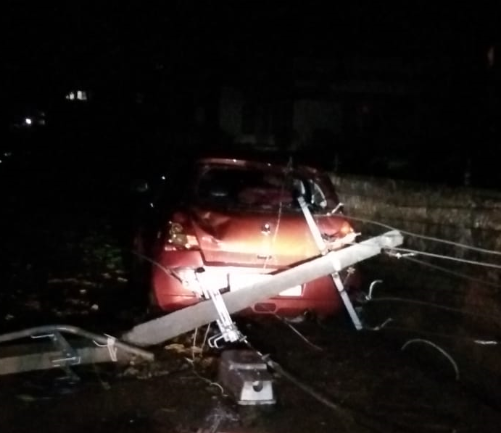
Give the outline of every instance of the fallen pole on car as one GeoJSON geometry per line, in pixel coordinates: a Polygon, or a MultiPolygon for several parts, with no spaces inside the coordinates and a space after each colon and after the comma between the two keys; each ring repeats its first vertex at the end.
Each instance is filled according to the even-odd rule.
{"type": "MultiPolygon", "coordinates": [[[[345,248],[317,257],[275,274],[267,280],[252,284],[235,292],[229,292],[221,295],[230,314],[236,313],[245,309],[258,302],[268,299],[293,286],[306,283],[321,277],[337,273],[343,269],[380,254],[383,249],[395,248],[403,243],[403,237],[399,231],[392,231],[345,248]]],[[[206,301],[197,304],[144,323],[137,326],[122,336],[122,340],[138,346],[147,346],[156,345],[202,326],[209,324],[219,318],[218,312],[212,302],[206,301]]]]}
{"type": "MultiPolygon", "coordinates": [[[[150,361],[154,359],[153,354],[140,348],[155,345],[218,320],[219,314],[213,302],[206,301],[139,325],[124,334],[120,340],[107,335],[97,334],[69,325],[48,325],[0,335],[0,375],[55,368],[63,368],[71,378],[75,376],[70,367],[89,363],[130,361],[134,356],[150,361]],[[14,346],[5,346],[4,343],[30,339],[30,343],[14,346]],[[75,338],[68,340],[62,334],[68,334],[75,338]]],[[[337,251],[332,251],[275,274],[265,281],[252,284],[235,292],[225,293],[222,298],[230,314],[239,312],[258,302],[274,297],[289,287],[305,283],[324,276],[335,274],[343,269],[380,254],[382,250],[394,248],[403,243],[403,238],[399,231],[392,231],[337,251]]]]}

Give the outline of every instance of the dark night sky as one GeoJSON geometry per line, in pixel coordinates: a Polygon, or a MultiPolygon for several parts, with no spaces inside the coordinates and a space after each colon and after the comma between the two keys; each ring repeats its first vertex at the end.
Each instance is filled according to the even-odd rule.
{"type": "Polygon", "coordinates": [[[59,6],[52,6],[50,2],[17,1],[10,1],[4,8],[3,19],[7,35],[3,63],[12,77],[27,71],[63,75],[78,72],[93,75],[99,70],[116,69],[119,74],[136,73],[143,75],[160,65],[175,64],[182,68],[203,68],[209,65],[221,65],[221,70],[244,57],[254,56],[267,59],[285,53],[328,56],[338,54],[346,55],[357,54],[406,56],[470,56],[480,48],[491,42],[495,10],[491,7],[452,7],[437,6],[437,2],[384,2],[384,7],[378,2],[315,2],[264,2],[244,0],[220,1],[112,1],[92,3],[65,2],[59,6]]]}
{"type": "MultiPolygon", "coordinates": [[[[296,57],[339,59],[355,57],[377,58],[396,57],[412,62],[416,59],[427,60],[428,105],[436,111],[424,110],[434,136],[448,136],[453,130],[457,137],[465,135],[463,125],[474,125],[466,132],[472,136],[489,128],[483,114],[491,109],[486,97],[490,83],[485,84],[486,53],[489,46],[498,44],[498,27],[499,8],[494,1],[450,6],[449,2],[431,1],[334,1],[184,0],[53,2],[26,0],[12,0],[4,3],[0,21],[4,31],[2,67],[6,73],[4,106],[9,109],[14,100],[19,106],[29,100],[64,100],[63,95],[70,89],[105,89],[115,96],[125,91],[159,95],[158,100],[170,99],[175,112],[190,88],[218,87],[218,83],[230,82],[235,76],[246,79],[263,71],[278,69],[296,57]],[[447,65],[439,78],[434,76],[442,64],[447,65]]],[[[158,111],[162,122],[173,113],[162,112],[164,105],[158,111]]]]}

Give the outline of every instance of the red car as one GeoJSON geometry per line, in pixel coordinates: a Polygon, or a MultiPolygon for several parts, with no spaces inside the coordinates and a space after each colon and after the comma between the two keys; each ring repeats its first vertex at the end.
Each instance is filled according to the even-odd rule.
{"type": "MultiPolygon", "coordinates": [[[[208,158],[197,161],[189,172],[185,172],[187,182],[180,178],[165,181],[165,185],[175,199],[163,194],[151,207],[157,208],[158,217],[153,230],[144,230],[135,238],[135,247],[143,262],[148,264],[148,282],[151,302],[162,311],[169,312],[200,302],[204,297],[204,288],[234,291],[273,273],[320,254],[298,200],[300,196],[304,198],[325,241],[333,248],[343,247],[342,239],[353,233],[352,227],[341,214],[332,212],[339,203],[333,185],[326,174],[312,168],[233,159],[208,158]]],[[[276,297],[252,306],[246,313],[297,316],[309,311],[323,317],[337,313],[343,306],[331,277],[327,276],[302,285],[291,287],[276,297]]],[[[354,286],[359,282],[355,272],[344,276],[347,286],[354,286]]]]}

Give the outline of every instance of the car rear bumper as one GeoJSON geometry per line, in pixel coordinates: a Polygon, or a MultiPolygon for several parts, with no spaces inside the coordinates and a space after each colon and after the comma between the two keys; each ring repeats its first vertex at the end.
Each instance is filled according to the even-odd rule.
{"type": "MultiPolygon", "coordinates": [[[[276,270],[251,267],[219,266],[206,266],[199,251],[170,251],[163,253],[160,262],[162,266],[153,266],[151,277],[152,300],[155,306],[164,311],[171,312],[197,303],[204,300],[203,287],[209,287],[223,291],[236,290],[263,278],[267,278],[267,274],[276,270]]],[[[296,316],[308,311],[323,316],[331,316],[342,310],[342,303],[337,290],[330,276],[326,276],[292,288],[271,299],[252,305],[245,313],[264,315],[269,314],[276,314],[289,317],[296,316]]],[[[359,283],[356,274],[349,277],[349,286],[355,286],[359,283]]]]}

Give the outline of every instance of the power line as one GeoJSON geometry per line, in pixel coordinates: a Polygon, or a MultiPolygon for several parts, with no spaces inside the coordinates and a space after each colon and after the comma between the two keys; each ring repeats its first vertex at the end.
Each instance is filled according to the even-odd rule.
{"type": "Polygon", "coordinates": [[[445,255],[420,251],[411,249],[403,248],[393,248],[392,251],[396,251],[413,254],[436,258],[441,259],[453,261],[461,263],[479,266],[495,269],[501,270],[501,265],[491,263],[472,260],[465,259],[461,259],[456,257],[445,255]]]}
{"type": "MultiPolygon", "coordinates": [[[[496,340],[486,340],[482,338],[471,337],[465,336],[459,336],[451,334],[440,333],[431,331],[427,331],[411,328],[406,327],[390,326],[377,326],[379,327],[368,328],[368,327],[363,330],[374,332],[378,332],[382,330],[401,332],[411,332],[424,335],[428,335],[447,339],[456,340],[468,341],[474,344],[485,346],[496,346],[500,344],[500,342],[496,340]]],[[[388,323],[389,321],[385,322],[388,323]]]]}
{"type": "Polygon", "coordinates": [[[468,245],[452,241],[434,237],[430,236],[422,235],[415,233],[403,230],[380,222],[368,219],[344,215],[345,218],[353,220],[378,226],[384,228],[392,230],[397,230],[402,234],[422,239],[445,244],[469,250],[488,254],[497,255],[501,256],[501,252],[483,248],[475,247],[468,245]]]}
{"type": "MultiPolygon", "coordinates": [[[[481,314],[467,311],[463,309],[448,306],[415,299],[396,297],[382,297],[378,298],[372,298],[363,303],[380,302],[397,302],[406,303],[424,306],[428,306],[434,308],[466,315],[474,316],[492,320],[496,322],[499,321],[500,317],[493,315],[481,314]]],[[[495,323],[498,324],[501,326],[501,324],[495,323]]]]}
{"type": "MultiPolygon", "coordinates": [[[[388,255],[393,256],[397,258],[403,258],[408,259],[408,255],[419,255],[436,258],[453,261],[461,263],[474,265],[497,269],[501,270],[501,265],[493,264],[493,263],[471,260],[458,258],[453,256],[428,252],[405,248],[393,247],[393,248],[385,250],[388,255]],[[399,253],[405,253],[403,254],[397,254],[399,253]]],[[[348,243],[345,245],[354,245],[363,246],[367,247],[372,248],[372,246],[354,243],[348,243]]]]}
{"type": "Polygon", "coordinates": [[[501,288],[501,285],[496,283],[477,278],[458,272],[454,271],[450,269],[429,263],[409,257],[402,257],[409,261],[432,269],[437,270],[450,275],[466,280],[484,285],[495,288],[501,288]]]}

